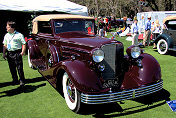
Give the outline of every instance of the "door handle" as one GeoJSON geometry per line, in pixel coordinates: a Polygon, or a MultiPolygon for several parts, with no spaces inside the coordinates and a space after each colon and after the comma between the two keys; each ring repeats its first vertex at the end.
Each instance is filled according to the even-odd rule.
{"type": "Polygon", "coordinates": [[[73,41],[67,41],[70,43],[76,43],[73,41]]]}

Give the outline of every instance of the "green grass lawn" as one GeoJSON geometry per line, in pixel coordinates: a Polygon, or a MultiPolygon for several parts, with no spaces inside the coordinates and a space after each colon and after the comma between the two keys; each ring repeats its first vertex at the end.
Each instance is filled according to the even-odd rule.
{"type": "MultiPolygon", "coordinates": [[[[70,110],[68,108],[64,100],[58,92],[36,71],[28,67],[27,56],[23,56],[24,70],[25,76],[27,80],[27,83],[24,90],[20,90],[19,85],[11,85],[10,83],[12,80],[9,70],[7,62],[2,59],[2,54],[0,54],[0,118],[85,118],[97,117],[102,118],[112,117],[137,118],[172,118],[176,117],[176,113],[172,112],[167,104],[165,99],[176,100],[176,79],[175,75],[176,71],[176,52],[173,52],[168,55],[159,55],[151,46],[145,48],[145,52],[153,55],[157,59],[161,66],[162,74],[162,78],[164,82],[164,90],[153,95],[147,96],[133,100],[128,100],[121,102],[111,104],[95,105],[87,105],[83,107],[85,109],[80,116],[80,114],[76,114],[70,110]]],[[[125,37],[120,39],[118,36],[117,40],[123,42],[125,49],[130,46],[131,42],[125,41],[125,37]]]]}

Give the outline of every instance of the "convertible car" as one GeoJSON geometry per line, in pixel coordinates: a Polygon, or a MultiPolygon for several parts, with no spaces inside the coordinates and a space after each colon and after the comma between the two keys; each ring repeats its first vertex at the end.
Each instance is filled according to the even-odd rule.
{"type": "Polygon", "coordinates": [[[172,15],[174,16],[167,16],[163,21],[163,31],[161,35],[160,33],[159,37],[158,35],[154,42],[157,44],[157,49],[159,54],[165,54],[169,53],[167,52],[171,50],[172,51],[176,51],[176,16],[172,15]]]}
{"type": "Polygon", "coordinates": [[[160,90],[163,88],[163,82],[161,78],[161,71],[160,66],[157,60],[152,56],[146,53],[141,49],[137,46],[133,45],[126,49],[127,55],[124,55],[124,47],[122,43],[116,40],[97,36],[94,28],[95,26],[95,21],[93,17],[75,15],[61,14],[55,14],[53,15],[41,15],[33,19],[33,29],[31,36],[32,40],[28,41],[28,58],[29,66],[38,70],[41,75],[45,77],[48,81],[54,88],[61,93],[65,99],[67,106],[74,112],[78,113],[82,107],[82,104],[101,104],[108,103],[117,102],[129,99],[132,99],[150,94],[151,94],[160,90]]]}

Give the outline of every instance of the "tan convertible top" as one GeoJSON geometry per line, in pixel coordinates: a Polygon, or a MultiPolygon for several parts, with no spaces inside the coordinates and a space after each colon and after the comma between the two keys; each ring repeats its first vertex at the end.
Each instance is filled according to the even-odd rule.
{"type": "Polygon", "coordinates": [[[167,16],[163,21],[163,25],[166,21],[170,20],[174,20],[175,19],[176,21],[176,15],[171,15],[173,16],[167,16]]]}
{"type": "Polygon", "coordinates": [[[35,18],[34,18],[32,22],[33,22],[33,27],[32,32],[33,34],[37,34],[38,30],[38,21],[50,21],[52,19],[72,19],[76,18],[81,19],[95,19],[93,17],[85,16],[77,15],[63,14],[50,14],[48,15],[42,15],[38,16],[35,18]]]}

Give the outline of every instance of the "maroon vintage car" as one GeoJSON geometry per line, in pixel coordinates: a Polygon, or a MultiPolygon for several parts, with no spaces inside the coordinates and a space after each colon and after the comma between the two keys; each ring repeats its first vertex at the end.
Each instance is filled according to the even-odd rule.
{"type": "Polygon", "coordinates": [[[94,18],[90,17],[75,15],[42,15],[37,17],[33,21],[32,40],[28,41],[29,50],[28,51],[28,60],[30,67],[35,68],[49,81],[51,85],[59,91],[63,92],[63,95],[68,106],[72,111],[77,112],[81,109],[81,104],[98,104],[114,102],[118,102],[123,100],[132,99],[146,95],[151,94],[162,89],[163,87],[163,82],[161,78],[161,71],[160,66],[156,59],[152,56],[143,52],[139,47],[135,46],[131,46],[126,50],[128,55],[124,55],[124,48],[122,43],[118,41],[106,38],[96,36],[94,27],[95,25],[94,18]]]}

